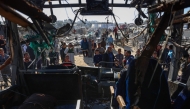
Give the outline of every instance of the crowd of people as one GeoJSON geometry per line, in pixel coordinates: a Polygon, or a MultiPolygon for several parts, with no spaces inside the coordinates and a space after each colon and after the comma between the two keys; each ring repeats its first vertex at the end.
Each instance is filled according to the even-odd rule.
{"type": "MultiPolygon", "coordinates": [[[[57,38],[55,45],[55,49],[51,49],[47,55],[45,54],[46,62],[45,66],[54,65],[60,65],[60,59],[62,65],[71,65],[69,64],[65,64],[63,63],[68,63],[75,64],[75,60],[74,58],[75,54],[79,53],[83,53],[84,58],[89,57],[93,59],[93,62],[94,66],[98,67],[100,66],[110,68],[114,68],[112,67],[119,68],[127,68],[132,60],[139,57],[143,49],[138,49],[136,52],[135,56],[132,55],[130,50],[124,50],[124,54],[121,53],[123,53],[121,48],[118,49],[116,54],[113,53],[113,48],[115,51],[115,48],[113,42],[118,38],[117,33],[118,29],[114,27],[113,34],[115,37],[115,39],[113,39],[112,35],[109,35],[108,31],[105,31],[105,33],[106,37],[101,37],[101,41],[96,41],[92,38],[83,38],[81,42],[81,48],[80,50],[76,48],[75,47],[72,43],[66,44],[66,42],[61,42],[61,46],[59,43],[58,45],[59,41],[57,38]],[[49,59],[46,58],[46,56],[48,56],[49,59]]],[[[41,56],[37,58],[35,57],[35,53],[31,46],[29,42],[25,42],[22,46],[23,56],[24,65],[26,69],[34,69],[36,68],[41,69],[43,65],[42,64],[42,53],[41,56]]],[[[173,49],[173,45],[169,45],[164,48],[160,45],[159,44],[153,53],[151,57],[158,60],[159,58],[159,63],[163,64],[163,67],[168,69],[169,70],[170,63],[174,61],[175,54],[173,49]],[[163,53],[160,52],[163,51],[163,53]]],[[[3,63],[9,56],[9,51],[6,46],[6,40],[1,34],[0,36],[0,62],[3,63]]],[[[182,71],[182,75],[181,78],[184,78],[183,74],[184,75],[190,74],[184,72],[190,72],[190,63],[188,59],[182,71]]],[[[100,32],[98,29],[96,33],[95,34],[95,38],[99,37],[100,32]]],[[[1,72],[4,73],[3,69],[1,72]]]]}
{"type": "MultiPolygon", "coordinates": [[[[48,56],[50,61],[51,62],[47,62],[48,64],[46,65],[55,65],[59,64],[59,57],[61,58],[61,62],[64,63],[70,63],[75,64],[75,60],[74,57],[78,52],[83,54],[84,58],[88,57],[93,58],[93,62],[94,66],[99,67],[99,66],[104,67],[111,68],[115,67],[116,68],[127,68],[132,60],[139,57],[141,53],[144,48],[140,49],[137,50],[135,56],[132,55],[130,50],[124,50],[124,54],[122,54],[122,50],[120,47],[117,51],[117,54],[114,54],[112,50],[115,49],[114,47],[112,35],[108,36],[110,37],[102,37],[102,40],[96,43],[94,39],[88,38],[90,39],[84,38],[82,39],[81,44],[81,50],[76,49],[72,43],[66,44],[65,42],[61,42],[60,51],[59,53],[52,50],[51,49],[48,56]]],[[[163,49],[162,45],[158,45],[154,52],[153,53],[151,58],[158,60],[161,65],[162,63],[163,68],[168,70],[169,72],[170,68],[170,63],[174,62],[175,58],[173,47],[173,45],[168,45],[164,48],[163,49]]],[[[24,59],[25,67],[28,68],[35,68],[31,64],[32,62],[35,58],[34,52],[30,46],[29,47],[29,43],[26,43],[26,45],[22,47],[24,52],[24,59]]],[[[190,75],[190,61],[187,59],[186,63],[183,65],[182,72],[180,79],[181,82],[187,81],[187,78],[184,78],[190,75]]],[[[4,51],[5,50],[7,49],[3,46],[7,43],[4,41],[0,40],[1,47],[4,51]]],[[[37,68],[41,68],[41,62],[39,59],[37,62],[37,68]]],[[[115,33],[115,38],[117,38],[117,33],[115,33]]],[[[62,64],[65,65],[69,65],[67,64],[62,64]]],[[[113,31],[116,32],[116,30],[113,31]]]]}

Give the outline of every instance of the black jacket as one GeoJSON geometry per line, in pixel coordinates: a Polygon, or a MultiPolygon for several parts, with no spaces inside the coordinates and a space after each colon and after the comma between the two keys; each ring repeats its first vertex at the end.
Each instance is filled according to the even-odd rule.
{"type": "MultiPolygon", "coordinates": [[[[107,62],[114,62],[114,54],[112,52],[112,55],[113,59],[111,60],[109,59],[109,55],[110,54],[106,53],[102,55],[102,61],[107,62]]],[[[114,63],[102,63],[102,67],[112,68],[114,65],[114,63]]]]}

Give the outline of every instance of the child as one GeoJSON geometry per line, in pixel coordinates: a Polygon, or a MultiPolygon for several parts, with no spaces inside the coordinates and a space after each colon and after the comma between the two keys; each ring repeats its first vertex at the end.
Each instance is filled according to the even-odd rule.
{"type": "Polygon", "coordinates": [[[69,55],[66,55],[64,61],[63,62],[63,66],[72,66],[72,63],[69,59],[69,55]]]}
{"type": "Polygon", "coordinates": [[[103,61],[102,60],[102,55],[100,54],[98,48],[97,50],[96,48],[95,53],[93,60],[95,66],[99,66],[99,62],[103,61]]]}

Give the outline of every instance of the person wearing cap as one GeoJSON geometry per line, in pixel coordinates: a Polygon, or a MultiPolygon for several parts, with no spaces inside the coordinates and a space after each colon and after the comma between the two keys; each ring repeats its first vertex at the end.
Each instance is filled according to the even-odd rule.
{"type": "Polygon", "coordinates": [[[76,55],[76,51],[73,45],[71,44],[73,43],[69,43],[68,47],[65,49],[64,53],[68,55],[69,56],[69,60],[74,64],[75,63],[74,58],[75,53],[76,55]]]}

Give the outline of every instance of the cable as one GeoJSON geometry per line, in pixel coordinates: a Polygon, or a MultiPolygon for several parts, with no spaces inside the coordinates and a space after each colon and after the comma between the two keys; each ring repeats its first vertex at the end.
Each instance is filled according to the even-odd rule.
{"type": "Polygon", "coordinates": [[[79,12],[80,12],[80,8],[77,12],[77,14],[75,16],[74,21],[73,21],[71,26],[69,30],[64,34],[64,36],[68,34],[71,30],[73,27],[77,17],[79,12]]]}
{"type": "MultiPolygon", "coordinates": [[[[72,6],[71,8],[72,12],[76,15],[76,13],[74,13],[78,10],[73,10],[72,6]]],[[[87,24],[83,22],[85,21],[81,20],[77,15],[77,17],[80,21],[84,23],[85,24],[87,24]]],[[[64,1],[69,5],[70,5],[68,1],[66,0],[62,0],[64,1]]],[[[79,8],[79,10],[80,10],[80,9],[79,8]]]]}

